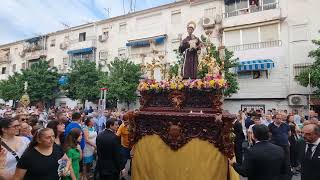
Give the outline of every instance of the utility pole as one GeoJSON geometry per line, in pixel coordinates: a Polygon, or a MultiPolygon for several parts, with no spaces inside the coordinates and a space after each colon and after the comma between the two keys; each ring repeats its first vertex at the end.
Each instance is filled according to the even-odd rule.
{"type": "Polygon", "coordinates": [[[311,91],[312,93],[311,88],[311,75],[309,71],[308,78],[308,85],[309,89],[308,102],[309,102],[308,105],[308,120],[311,120],[310,114],[311,106],[310,101],[311,103],[311,91]]]}

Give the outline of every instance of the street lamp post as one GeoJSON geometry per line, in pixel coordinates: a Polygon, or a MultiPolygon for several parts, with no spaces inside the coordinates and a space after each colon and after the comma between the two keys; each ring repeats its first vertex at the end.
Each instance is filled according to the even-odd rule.
{"type": "Polygon", "coordinates": [[[101,110],[105,110],[106,108],[106,94],[108,90],[108,88],[100,88],[100,93],[99,108],[101,110]]]}
{"type": "Polygon", "coordinates": [[[310,121],[310,116],[311,104],[310,105],[311,101],[311,75],[309,71],[308,78],[308,83],[309,89],[308,102],[309,102],[308,105],[308,116],[309,118],[308,118],[310,121]]]}

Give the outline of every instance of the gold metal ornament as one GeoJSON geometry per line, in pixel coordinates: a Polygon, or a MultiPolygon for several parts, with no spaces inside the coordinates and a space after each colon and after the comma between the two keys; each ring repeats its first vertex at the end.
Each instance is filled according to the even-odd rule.
{"type": "Polygon", "coordinates": [[[30,99],[28,95],[29,94],[25,94],[21,97],[20,102],[24,107],[27,107],[30,103],[30,99]]]}

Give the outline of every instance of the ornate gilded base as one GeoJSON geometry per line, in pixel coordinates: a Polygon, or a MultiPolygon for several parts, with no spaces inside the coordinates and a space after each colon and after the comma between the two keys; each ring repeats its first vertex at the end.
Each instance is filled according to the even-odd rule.
{"type": "Polygon", "coordinates": [[[222,113],[222,95],[221,91],[217,90],[206,91],[200,90],[184,90],[180,91],[176,90],[174,91],[152,92],[140,92],[141,96],[140,101],[141,111],[162,112],[188,112],[192,111],[194,112],[215,113],[222,113]]]}
{"type": "Polygon", "coordinates": [[[225,156],[229,157],[233,157],[233,147],[232,126],[232,122],[235,117],[229,114],[204,114],[196,113],[174,112],[154,112],[142,111],[137,113],[133,121],[130,122],[130,138],[131,144],[137,143],[143,136],[156,134],[160,136],[162,139],[171,149],[176,150],[180,148],[187,143],[193,138],[198,138],[207,141],[211,143],[219,149],[225,156]]]}

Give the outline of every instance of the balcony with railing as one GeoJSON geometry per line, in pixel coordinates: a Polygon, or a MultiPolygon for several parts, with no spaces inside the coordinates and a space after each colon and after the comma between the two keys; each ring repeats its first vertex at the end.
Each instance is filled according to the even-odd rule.
{"type": "Polygon", "coordinates": [[[89,48],[96,48],[96,44],[97,38],[96,36],[87,36],[84,41],[79,41],[79,39],[74,39],[70,41],[70,45],[68,50],[70,51],[82,49],[89,48]]]}
{"type": "Polygon", "coordinates": [[[41,59],[39,58],[46,57],[47,55],[47,51],[45,45],[45,39],[42,37],[36,37],[29,39],[25,41],[23,45],[23,50],[18,54],[26,60],[41,59]]]}
{"type": "Polygon", "coordinates": [[[37,59],[44,58],[47,56],[47,50],[40,49],[40,50],[33,51],[27,52],[24,53],[24,59],[28,61],[31,60],[37,59]]]}
{"type": "Polygon", "coordinates": [[[293,69],[294,77],[298,77],[300,74],[308,69],[312,66],[312,63],[299,63],[297,64],[293,64],[293,69]]]}
{"type": "Polygon", "coordinates": [[[240,51],[252,49],[271,48],[269,47],[278,47],[282,45],[282,41],[280,40],[275,40],[271,41],[262,42],[246,44],[231,46],[226,46],[227,49],[231,51],[240,51]]]}
{"type": "Polygon", "coordinates": [[[225,12],[223,15],[224,18],[223,25],[224,28],[237,26],[241,25],[250,24],[269,21],[276,20],[280,20],[281,16],[281,10],[279,6],[279,3],[270,3],[268,4],[264,4],[260,6],[254,5],[252,5],[246,8],[238,9],[229,12],[225,12]]]}

